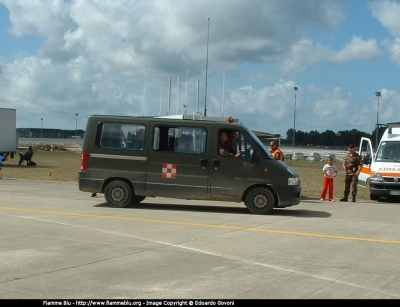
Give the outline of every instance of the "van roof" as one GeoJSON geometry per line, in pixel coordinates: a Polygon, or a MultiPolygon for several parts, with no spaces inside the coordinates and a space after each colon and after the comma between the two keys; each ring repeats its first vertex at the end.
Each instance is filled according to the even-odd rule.
{"type": "Polygon", "coordinates": [[[173,119],[193,120],[202,120],[224,122],[231,122],[238,123],[238,119],[235,119],[230,116],[224,117],[216,117],[202,116],[201,113],[196,112],[192,115],[180,114],[174,115],[160,116],[156,116],[153,118],[173,119]]]}
{"type": "Polygon", "coordinates": [[[390,127],[400,127],[400,122],[391,122],[393,123],[388,123],[387,126],[390,127]]]}
{"type": "MultiPolygon", "coordinates": [[[[157,116],[137,116],[115,115],[107,115],[95,114],[88,116],[91,117],[114,118],[135,118],[160,119],[183,120],[194,120],[203,121],[222,122],[239,123],[238,119],[234,119],[232,116],[222,117],[216,117],[202,116],[200,112],[196,112],[192,115],[180,114],[175,115],[157,116]]],[[[279,138],[280,140],[281,134],[276,134],[265,132],[253,130],[251,131],[259,138],[279,138]]]]}
{"type": "Polygon", "coordinates": [[[137,116],[115,115],[106,115],[96,114],[89,116],[92,117],[117,118],[132,118],[161,119],[182,120],[201,120],[205,121],[222,122],[228,122],[239,123],[238,119],[234,119],[232,116],[220,117],[215,117],[203,116],[199,113],[196,113],[192,115],[177,114],[177,115],[155,116],[137,116]]]}

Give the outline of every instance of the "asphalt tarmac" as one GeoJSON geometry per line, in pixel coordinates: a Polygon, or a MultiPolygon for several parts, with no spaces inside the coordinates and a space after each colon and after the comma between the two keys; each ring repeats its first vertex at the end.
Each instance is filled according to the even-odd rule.
{"type": "Polygon", "coordinates": [[[363,203],[326,202],[304,198],[296,207],[274,210],[271,215],[255,215],[250,213],[242,203],[195,201],[161,198],[148,198],[135,207],[117,209],[107,206],[101,193],[96,197],[80,191],[76,183],[0,179],[0,298],[5,299],[225,299],[231,300],[248,299],[400,299],[400,203],[373,202],[363,203]]]}

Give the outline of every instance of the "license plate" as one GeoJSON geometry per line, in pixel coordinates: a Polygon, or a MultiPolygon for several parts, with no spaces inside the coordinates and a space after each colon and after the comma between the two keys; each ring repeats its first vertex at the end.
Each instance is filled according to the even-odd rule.
{"type": "Polygon", "coordinates": [[[393,195],[400,195],[400,191],[390,191],[390,193],[388,194],[393,195]]]}

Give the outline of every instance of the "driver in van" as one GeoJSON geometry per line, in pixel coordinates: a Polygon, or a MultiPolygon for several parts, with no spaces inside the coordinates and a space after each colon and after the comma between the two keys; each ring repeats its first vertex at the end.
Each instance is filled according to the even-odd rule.
{"type": "Polygon", "coordinates": [[[235,131],[231,131],[228,135],[228,144],[230,148],[230,152],[231,152],[235,155],[237,152],[236,133],[235,131]]]}
{"type": "Polygon", "coordinates": [[[240,151],[235,152],[235,151],[229,143],[229,137],[227,132],[225,131],[221,131],[219,136],[218,153],[223,156],[232,157],[238,157],[241,155],[240,151]]]}

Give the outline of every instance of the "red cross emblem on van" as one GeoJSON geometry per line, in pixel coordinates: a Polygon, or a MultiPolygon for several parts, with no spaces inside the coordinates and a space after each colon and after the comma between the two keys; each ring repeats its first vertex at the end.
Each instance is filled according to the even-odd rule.
{"type": "Polygon", "coordinates": [[[176,178],[177,170],[177,166],[176,164],[172,164],[164,163],[162,167],[162,178],[170,178],[174,179],[176,178]]]}

